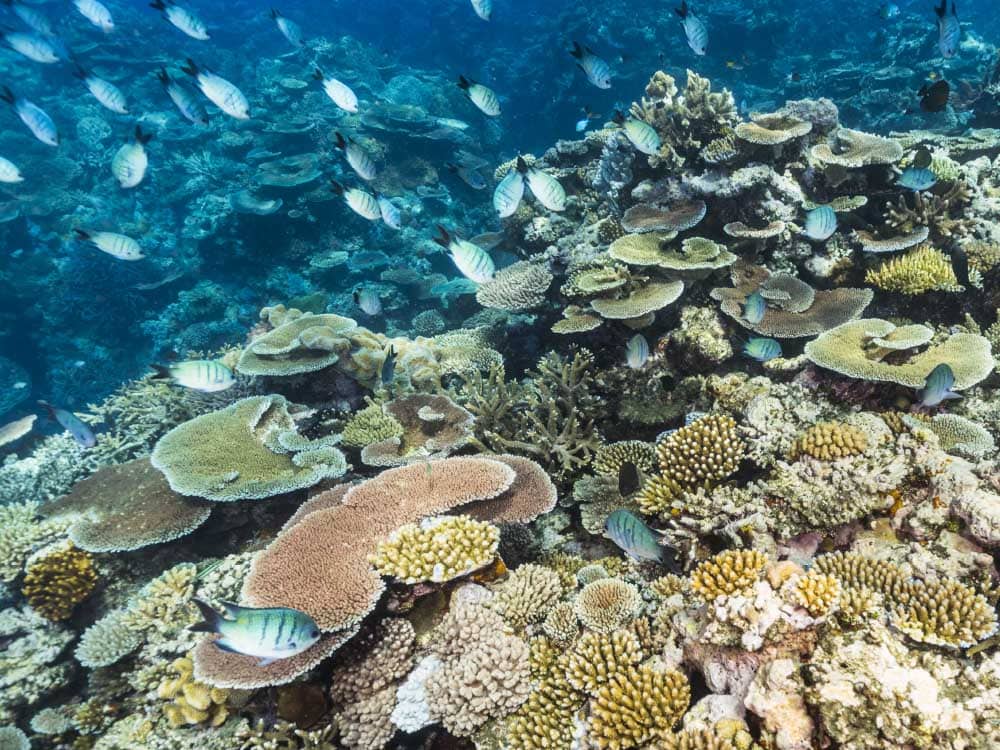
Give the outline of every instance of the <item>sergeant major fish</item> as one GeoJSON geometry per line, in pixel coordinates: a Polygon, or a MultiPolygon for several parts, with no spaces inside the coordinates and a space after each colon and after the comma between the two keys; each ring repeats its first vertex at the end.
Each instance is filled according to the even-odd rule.
{"type": "Polygon", "coordinates": [[[460,75],[458,85],[478,109],[484,114],[491,117],[495,117],[501,115],[501,109],[498,97],[493,90],[472,80],[460,75]]]}
{"type": "Polygon", "coordinates": [[[391,200],[383,195],[379,194],[377,199],[381,217],[384,223],[391,228],[398,230],[401,226],[401,216],[400,211],[391,200]]]}
{"type": "Polygon", "coordinates": [[[74,232],[79,240],[88,242],[99,250],[119,259],[127,261],[138,261],[145,257],[137,241],[125,235],[111,232],[89,232],[75,228],[74,232]]]}
{"type": "Polygon", "coordinates": [[[648,155],[655,155],[659,152],[661,141],[655,129],[647,123],[632,117],[626,117],[621,111],[616,111],[614,122],[622,127],[628,140],[642,153],[648,155]]]}
{"type": "Polygon", "coordinates": [[[648,360],[650,352],[649,345],[646,339],[642,335],[637,333],[629,341],[626,348],[626,363],[628,367],[634,370],[642,369],[648,360]]]}
{"type": "Polygon", "coordinates": [[[444,227],[439,225],[438,230],[441,236],[433,238],[434,242],[449,252],[453,262],[463,276],[476,283],[484,283],[492,280],[495,273],[495,265],[489,254],[482,248],[472,243],[450,235],[444,227]]]}
{"type": "Polygon", "coordinates": [[[47,411],[50,419],[64,428],[73,438],[77,445],[83,448],[90,448],[96,446],[96,437],[93,431],[74,414],[67,410],[58,408],[45,401],[38,401],[39,405],[47,411]]]}
{"type": "Polygon", "coordinates": [[[205,601],[194,597],[193,601],[204,619],[188,628],[193,632],[215,633],[220,636],[213,644],[221,650],[253,657],[259,659],[258,666],[267,666],[275,661],[288,658],[304,652],[320,639],[321,633],[316,623],[309,615],[296,609],[280,607],[272,608],[250,608],[227,602],[221,602],[226,614],[221,614],[205,601]]]}
{"type": "Polygon", "coordinates": [[[29,27],[36,32],[43,35],[50,36],[53,34],[53,29],[47,17],[39,11],[17,0],[3,0],[3,3],[7,6],[29,27]]]}
{"type": "Polygon", "coordinates": [[[111,165],[112,174],[123,189],[129,189],[137,187],[144,179],[148,166],[148,157],[145,146],[153,138],[153,134],[146,134],[142,132],[141,127],[136,125],[134,138],[120,147],[113,158],[111,165]]]}
{"type": "Polygon", "coordinates": [[[950,14],[948,10],[948,0],[941,0],[941,5],[935,8],[939,36],[938,45],[943,57],[949,59],[957,54],[961,38],[961,27],[958,19],[955,0],[951,0],[950,14]]]}
{"type": "Polygon", "coordinates": [[[118,114],[129,114],[125,95],[118,87],[86,70],[78,64],[73,76],[84,82],[92,96],[105,108],[118,114]]]}
{"type": "Polygon", "coordinates": [[[535,197],[546,209],[559,213],[565,209],[566,197],[565,191],[559,182],[549,174],[533,167],[529,168],[522,157],[518,157],[516,170],[523,175],[531,192],[535,197]]]}
{"type": "Polygon", "coordinates": [[[335,78],[329,78],[325,77],[323,71],[318,67],[314,69],[313,78],[321,82],[326,95],[341,109],[350,113],[358,113],[358,101],[357,97],[351,88],[342,82],[335,78]]]}
{"type": "Polygon", "coordinates": [[[2,36],[4,42],[12,49],[26,58],[38,63],[51,64],[59,62],[66,55],[62,54],[61,46],[54,41],[56,37],[46,36],[33,31],[29,32],[7,31],[2,36]]]}
{"type": "Polygon", "coordinates": [[[373,221],[382,218],[381,210],[377,198],[367,191],[355,188],[346,188],[337,181],[331,181],[331,188],[338,195],[342,196],[349,208],[363,218],[373,221]]]}
{"type": "Polygon", "coordinates": [[[106,6],[97,0],[73,0],[74,4],[77,9],[90,23],[104,32],[109,33],[113,31],[115,27],[112,15],[106,6]]]}
{"type": "Polygon", "coordinates": [[[927,168],[911,167],[906,167],[897,179],[896,184],[904,188],[916,191],[921,191],[928,190],[936,184],[937,178],[933,171],[927,168]]]}
{"type": "Polygon", "coordinates": [[[743,317],[746,321],[752,325],[756,325],[761,322],[766,311],[766,304],[764,299],[759,291],[755,291],[747,297],[744,304],[743,317]]]}
{"type": "Polygon", "coordinates": [[[54,122],[46,112],[36,105],[28,100],[16,96],[5,86],[0,89],[0,100],[11,105],[21,120],[38,140],[47,145],[55,147],[59,145],[60,140],[58,132],[54,122]]]}
{"type": "Polygon", "coordinates": [[[375,162],[367,152],[351,138],[345,139],[341,132],[335,132],[336,147],[343,152],[348,163],[356,174],[363,179],[369,181],[375,178],[377,173],[375,162]]]}
{"type": "Polygon", "coordinates": [[[231,369],[217,360],[190,360],[167,365],[152,365],[158,377],[168,379],[188,389],[209,393],[225,391],[232,387],[236,381],[235,375],[231,369]]]}
{"type": "Polygon", "coordinates": [[[523,175],[515,168],[511,168],[495,188],[493,196],[493,204],[500,218],[507,218],[515,213],[523,197],[525,186],[523,175]]]}
{"type": "Polygon", "coordinates": [[[680,17],[685,34],[689,45],[696,55],[702,56],[706,54],[708,43],[708,32],[704,23],[695,15],[690,10],[685,0],[682,0],[680,7],[675,9],[675,13],[680,17]]]}
{"type": "Polygon", "coordinates": [[[189,57],[186,64],[181,70],[194,78],[203,94],[225,113],[236,119],[246,120],[250,118],[250,111],[249,102],[239,88],[227,80],[209,71],[201,71],[189,57]]]}
{"type": "Polygon", "coordinates": [[[643,520],[629,510],[619,509],[609,515],[605,524],[605,530],[608,537],[631,558],[640,561],[660,563],[675,571],[679,571],[680,567],[675,557],[666,546],[660,544],[661,536],[647,526],[643,520]]]}
{"type": "Polygon", "coordinates": [[[4,157],[0,157],[0,183],[12,184],[22,182],[24,179],[18,167],[12,162],[4,157]]]}
{"type": "Polygon", "coordinates": [[[833,208],[827,205],[823,205],[810,210],[807,214],[804,229],[804,233],[811,239],[819,241],[824,241],[833,235],[837,228],[837,219],[836,214],[833,208]]]}
{"type": "Polygon", "coordinates": [[[782,355],[782,351],[780,343],[776,340],[772,338],[758,337],[752,337],[746,343],[743,348],[743,353],[747,356],[761,363],[765,363],[782,355]]]}
{"type": "Polygon", "coordinates": [[[296,47],[300,47],[304,46],[303,36],[301,28],[297,23],[285,17],[277,10],[272,8],[271,11],[271,17],[276,23],[279,30],[289,43],[296,47]]]}
{"type": "Polygon", "coordinates": [[[390,344],[384,356],[380,371],[380,381],[382,385],[388,385],[393,382],[397,358],[397,353],[393,345],[390,344]]]}
{"type": "Polygon", "coordinates": [[[471,0],[471,4],[477,16],[486,21],[490,21],[491,19],[493,4],[492,0],[471,0]]]}
{"type": "Polygon", "coordinates": [[[157,73],[157,77],[178,110],[184,117],[194,124],[207,125],[208,121],[207,111],[197,97],[187,88],[170,77],[165,69],[161,68],[157,73]]]}
{"type": "Polygon", "coordinates": [[[150,7],[162,12],[166,20],[186,35],[197,40],[203,41],[210,39],[206,24],[194,13],[178,5],[172,0],[154,0],[150,3],[150,7]]]}
{"type": "Polygon", "coordinates": [[[592,52],[589,48],[574,41],[574,46],[570,53],[577,60],[577,65],[585,74],[588,80],[595,86],[601,89],[609,89],[611,85],[611,79],[612,75],[610,67],[606,61],[592,52]]]}

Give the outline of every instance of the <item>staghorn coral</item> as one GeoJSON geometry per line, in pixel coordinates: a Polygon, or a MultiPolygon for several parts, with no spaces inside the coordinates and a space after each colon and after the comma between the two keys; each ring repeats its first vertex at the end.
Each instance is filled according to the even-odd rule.
{"type": "Polygon", "coordinates": [[[62,548],[46,553],[30,562],[26,570],[22,588],[23,595],[34,610],[48,619],[57,621],[69,618],[76,606],[90,596],[99,581],[91,554],[67,545],[62,548]]]}
{"type": "Polygon", "coordinates": [[[477,301],[485,307],[511,311],[522,311],[539,307],[545,300],[545,294],[553,279],[552,274],[541,264],[520,261],[498,271],[493,279],[479,285],[476,294],[477,301]]]}
{"type": "Polygon", "coordinates": [[[578,618],[585,629],[598,633],[610,633],[624,626],[637,616],[642,602],[641,597],[636,587],[626,581],[616,578],[602,578],[586,584],[577,595],[574,601],[574,605],[578,618]]]}
{"type": "Polygon", "coordinates": [[[815,458],[828,461],[864,453],[868,446],[868,440],[865,432],[852,424],[840,422],[819,422],[797,438],[792,450],[792,456],[806,454],[815,458]]]}
{"type": "Polygon", "coordinates": [[[624,750],[628,748],[639,748],[661,737],[667,736],[688,707],[690,700],[690,686],[683,674],[674,670],[660,669],[648,664],[637,667],[628,667],[611,675],[607,683],[599,688],[595,694],[588,723],[587,738],[601,750],[624,750]]]}
{"type": "Polygon", "coordinates": [[[949,257],[942,252],[924,243],[903,255],[889,259],[880,266],[869,270],[864,278],[866,282],[884,290],[912,296],[924,294],[931,291],[959,292],[965,290],[958,282],[949,257]]]}
{"type": "Polygon", "coordinates": [[[691,575],[691,589],[703,600],[710,601],[720,596],[727,596],[749,590],[759,579],[767,562],[767,556],[757,550],[727,550],[699,564],[691,575]]]}
{"type": "Polygon", "coordinates": [[[921,227],[927,227],[931,235],[938,240],[946,240],[965,237],[972,233],[974,225],[973,221],[963,216],[965,205],[969,203],[973,190],[963,181],[956,181],[942,194],[926,194],[922,192],[914,192],[911,199],[901,194],[895,203],[886,202],[887,222],[894,230],[905,234],[917,231],[921,227]],[[912,207],[908,201],[912,200],[912,207]]]}
{"type": "Polygon", "coordinates": [[[491,524],[475,521],[467,516],[449,517],[424,518],[419,524],[409,524],[396,530],[376,548],[375,553],[369,556],[369,561],[381,575],[389,576],[410,584],[423,581],[440,582],[449,581],[486,566],[495,558],[500,538],[499,529],[491,524]]]}

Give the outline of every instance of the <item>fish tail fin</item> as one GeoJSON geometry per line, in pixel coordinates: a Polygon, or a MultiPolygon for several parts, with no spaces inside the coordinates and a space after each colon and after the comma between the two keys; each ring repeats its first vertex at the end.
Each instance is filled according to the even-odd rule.
{"type": "Polygon", "coordinates": [[[458,171],[458,167],[454,164],[449,162],[445,162],[444,165],[447,170],[454,173],[458,171]]]}
{"type": "Polygon", "coordinates": [[[143,132],[140,125],[136,125],[135,132],[135,138],[137,142],[144,145],[149,143],[155,136],[151,133],[147,133],[143,132]]]}
{"type": "Polygon", "coordinates": [[[322,69],[317,66],[314,68],[313,75],[314,80],[323,81],[325,77],[322,69]]]}
{"type": "Polygon", "coordinates": [[[156,363],[152,363],[150,366],[154,371],[154,379],[171,379],[171,375],[168,366],[156,363]]]}
{"type": "Polygon", "coordinates": [[[191,58],[186,58],[186,65],[182,66],[181,69],[183,72],[191,76],[197,76],[199,71],[197,66],[191,58]]]}
{"type": "Polygon", "coordinates": [[[458,87],[465,91],[467,91],[470,87],[472,85],[470,80],[465,78],[463,75],[459,75],[458,84],[457,82],[458,87]]]}
{"type": "Polygon", "coordinates": [[[342,184],[335,180],[331,179],[330,184],[331,188],[335,194],[340,195],[344,195],[344,188],[342,184]]]}
{"type": "Polygon", "coordinates": [[[193,598],[192,601],[198,608],[203,619],[195,624],[189,626],[188,630],[192,632],[196,632],[219,633],[221,624],[224,620],[221,614],[206,602],[198,598],[193,598]]]}
{"type": "Polygon", "coordinates": [[[281,17],[281,13],[276,9],[271,7],[270,12],[270,17],[275,20],[281,17]]]}
{"type": "Polygon", "coordinates": [[[0,90],[0,101],[6,102],[8,104],[13,105],[15,100],[15,96],[9,87],[3,86],[0,90]]]}
{"type": "Polygon", "coordinates": [[[338,131],[335,132],[336,141],[335,146],[342,150],[346,149],[347,142],[342,134],[338,131]]]}
{"type": "Polygon", "coordinates": [[[528,171],[528,167],[522,156],[518,155],[515,167],[517,171],[523,175],[528,171]]]}
{"type": "Polygon", "coordinates": [[[81,241],[88,241],[91,239],[91,235],[86,231],[76,227],[73,231],[77,239],[81,241]]]}
{"type": "Polygon", "coordinates": [[[624,124],[625,120],[625,117],[621,110],[616,109],[613,118],[613,122],[620,125],[624,124]]]}
{"type": "Polygon", "coordinates": [[[686,0],[681,0],[681,5],[679,8],[675,8],[675,12],[682,20],[687,18],[689,11],[686,0]]]}
{"type": "Polygon", "coordinates": [[[443,248],[448,248],[451,241],[451,237],[447,230],[441,225],[436,225],[441,237],[435,236],[433,239],[434,242],[443,248]]]}
{"type": "Polygon", "coordinates": [[[159,71],[156,72],[156,76],[159,81],[164,85],[168,85],[170,82],[170,77],[165,68],[161,67],[159,71]]]}
{"type": "Polygon", "coordinates": [[[152,0],[149,4],[151,8],[161,11],[161,12],[166,10],[166,3],[162,0],[152,0]]]}
{"type": "Polygon", "coordinates": [[[941,0],[941,4],[938,8],[937,5],[934,9],[936,14],[939,18],[943,19],[946,14],[947,10],[947,0],[941,0]]]}
{"type": "Polygon", "coordinates": [[[73,60],[74,68],[72,75],[76,78],[81,80],[85,80],[88,76],[88,72],[80,62],[73,60]]]}
{"type": "Polygon", "coordinates": [[[573,40],[573,49],[569,51],[572,56],[578,60],[583,59],[584,51],[579,42],[573,40]]]}

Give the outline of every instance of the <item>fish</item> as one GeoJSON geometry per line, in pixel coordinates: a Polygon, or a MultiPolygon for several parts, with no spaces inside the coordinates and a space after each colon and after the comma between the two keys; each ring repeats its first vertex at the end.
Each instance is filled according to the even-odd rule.
{"type": "Polygon", "coordinates": [[[462,89],[475,106],[484,114],[491,117],[495,117],[501,115],[501,109],[498,97],[493,90],[461,75],[460,74],[457,86],[462,89]]]}
{"type": "Polygon", "coordinates": [[[949,101],[950,93],[950,85],[946,80],[942,79],[929,84],[924,84],[917,93],[920,98],[919,106],[921,110],[929,113],[933,113],[942,111],[946,108],[949,101]]]}
{"type": "Polygon", "coordinates": [[[618,487],[619,493],[623,498],[628,496],[639,490],[642,484],[642,480],[639,470],[633,462],[628,461],[624,461],[619,468],[618,477],[618,487]]]}
{"type": "Polygon", "coordinates": [[[181,70],[194,78],[201,92],[223,112],[236,119],[245,120],[250,118],[250,109],[248,100],[238,87],[220,76],[209,71],[200,70],[192,60],[188,57],[186,66],[182,66],[181,70]]]}
{"type": "Polygon", "coordinates": [[[612,72],[608,63],[603,59],[592,52],[589,48],[573,41],[573,49],[569,52],[577,61],[577,65],[585,74],[589,82],[600,89],[609,89],[611,85],[612,72]]]}
{"type": "Polygon", "coordinates": [[[137,261],[145,258],[140,246],[137,241],[125,235],[111,232],[90,232],[80,229],[75,229],[74,231],[78,240],[87,242],[101,251],[119,259],[127,261],[137,261]]]}
{"type": "Polygon", "coordinates": [[[477,245],[449,234],[443,226],[438,225],[439,236],[434,237],[434,242],[449,252],[453,262],[463,276],[472,281],[481,284],[492,280],[496,270],[493,260],[485,250],[477,245]]]}
{"type": "Polygon", "coordinates": [[[631,117],[627,117],[620,111],[616,111],[614,122],[622,127],[628,139],[639,152],[648,155],[654,155],[658,153],[661,145],[660,137],[654,128],[644,121],[631,117]]]}
{"type": "Polygon", "coordinates": [[[948,10],[948,0],[941,0],[940,6],[935,8],[939,38],[938,43],[939,50],[944,58],[949,59],[957,54],[962,32],[958,18],[955,0],[951,0],[950,14],[948,10]]]}
{"type": "Polygon", "coordinates": [[[936,175],[928,168],[906,167],[897,179],[896,184],[901,187],[916,191],[922,191],[930,189],[936,184],[937,180],[936,175]]]}
{"type": "Polygon", "coordinates": [[[336,194],[342,196],[349,208],[363,218],[374,221],[382,218],[382,212],[377,198],[367,191],[355,188],[344,188],[338,181],[331,181],[331,187],[336,194]]]}
{"type": "Polygon", "coordinates": [[[687,40],[689,46],[696,55],[702,56],[706,54],[708,45],[708,31],[703,21],[691,12],[687,4],[686,0],[682,0],[680,7],[675,9],[675,13],[680,17],[687,40]]]}
{"type": "Polygon", "coordinates": [[[377,199],[381,217],[384,223],[391,228],[397,230],[401,228],[401,215],[400,211],[390,199],[378,193],[377,199]]]}
{"type": "Polygon", "coordinates": [[[919,391],[920,404],[925,407],[932,407],[940,405],[945,400],[962,399],[961,395],[952,390],[955,381],[955,377],[951,367],[946,363],[941,363],[934,367],[926,378],[924,388],[919,391]]]}
{"type": "Polygon", "coordinates": [[[5,86],[0,88],[0,100],[12,106],[17,115],[39,141],[47,145],[58,147],[60,140],[58,131],[54,122],[46,112],[36,105],[28,100],[15,96],[10,89],[5,86]]]}
{"type": "Polygon", "coordinates": [[[34,31],[42,35],[49,36],[53,36],[53,30],[49,19],[41,12],[17,0],[3,0],[3,3],[29,27],[34,31]]]}
{"type": "Polygon", "coordinates": [[[61,52],[61,46],[54,43],[55,37],[43,35],[33,31],[29,32],[7,31],[2,34],[3,41],[12,49],[28,59],[43,64],[55,64],[65,57],[61,52]]]}
{"type": "Polygon", "coordinates": [[[752,325],[756,325],[762,321],[766,311],[766,303],[763,297],[759,291],[755,291],[746,298],[743,311],[743,318],[752,325]]]}
{"type": "Polygon", "coordinates": [[[475,170],[462,166],[446,162],[445,166],[448,170],[454,173],[470,187],[475,190],[482,190],[486,188],[486,182],[482,174],[475,170]]]}
{"type": "Polygon", "coordinates": [[[397,357],[397,353],[393,345],[390,344],[384,356],[382,364],[380,368],[380,381],[382,385],[387,385],[391,384],[394,378],[397,357]]]}
{"type": "Polygon", "coordinates": [[[90,23],[105,33],[111,33],[115,28],[113,17],[107,7],[98,0],[73,0],[75,6],[80,14],[84,16],[90,23]]]}
{"type": "Polygon", "coordinates": [[[118,114],[129,114],[126,98],[122,91],[115,85],[93,74],[78,64],[74,72],[74,76],[84,82],[92,96],[105,108],[118,114]]]}
{"type": "Polygon", "coordinates": [[[626,349],[626,362],[628,367],[634,370],[642,369],[648,360],[650,353],[649,344],[643,335],[636,333],[628,342],[626,349]]]}
{"type": "Polygon", "coordinates": [[[352,294],[355,304],[366,314],[370,316],[377,316],[383,311],[381,300],[378,294],[370,289],[356,289],[352,294]]]}
{"type": "Polygon", "coordinates": [[[837,231],[837,217],[833,208],[827,205],[821,205],[807,212],[804,228],[804,232],[811,240],[824,241],[830,238],[837,231]]]}
{"type": "Polygon", "coordinates": [[[219,614],[210,604],[199,598],[192,598],[193,603],[197,606],[203,619],[188,628],[192,632],[216,633],[220,637],[213,642],[221,650],[253,657],[259,659],[257,666],[263,667],[282,659],[286,659],[304,652],[320,639],[321,633],[316,623],[308,614],[295,609],[282,607],[266,608],[250,608],[227,602],[221,602],[226,614],[219,614]]]}
{"type": "Polygon", "coordinates": [[[562,186],[556,179],[547,173],[533,167],[529,168],[522,157],[518,157],[516,170],[525,177],[528,186],[534,196],[546,209],[559,213],[565,209],[566,195],[562,186]]]}
{"type": "Polygon", "coordinates": [[[320,81],[326,94],[336,106],[345,111],[351,113],[357,113],[359,110],[359,104],[357,96],[350,87],[335,78],[326,78],[321,68],[315,67],[313,75],[314,79],[320,81]]]}
{"type": "Polygon", "coordinates": [[[210,39],[206,24],[196,15],[192,12],[170,0],[154,0],[150,3],[150,7],[162,12],[164,17],[168,21],[176,28],[191,38],[201,41],[210,39]]]}
{"type": "Polygon", "coordinates": [[[471,4],[474,11],[478,17],[485,21],[490,21],[492,16],[493,4],[492,0],[471,0],[471,4]]]}
{"type": "Polygon", "coordinates": [[[963,287],[968,288],[971,283],[969,275],[969,260],[967,252],[957,241],[953,241],[948,248],[948,252],[950,256],[956,279],[963,287]]]}
{"type": "Polygon", "coordinates": [[[680,566],[675,556],[668,547],[661,544],[661,535],[650,529],[642,519],[634,513],[626,509],[618,509],[610,514],[605,523],[605,530],[608,537],[631,558],[638,561],[653,562],[665,565],[672,570],[679,571],[680,566]]]}
{"type": "Polygon", "coordinates": [[[120,147],[114,156],[111,163],[111,172],[122,188],[129,189],[137,187],[144,179],[148,166],[148,157],[145,147],[154,136],[143,132],[138,124],[135,129],[134,139],[120,147]]]}
{"type": "Polygon", "coordinates": [[[369,181],[374,179],[377,173],[375,162],[367,152],[351,138],[346,139],[338,130],[335,134],[337,148],[344,152],[346,160],[356,174],[363,179],[369,181]]]}
{"type": "Polygon", "coordinates": [[[900,8],[896,3],[886,2],[881,4],[878,10],[878,16],[883,20],[889,20],[898,17],[900,13],[900,8]]]}
{"type": "Polygon", "coordinates": [[[18,167],[12,162],[4,157],[0,157],[0,183],[13,184],[18,183],[23,181],[23,177],[18,167]]]}
{"type": "Polygon", "coordinates": [[[208,117],[207,112],[202,104],[195,95],[170,76],[164,67],[157,72],[157,77],[163,86],[166,92],[178,110],[186,119],[195,124],[208,125],[208,117]]]}
{"type": "Polygon", "coordinates": [[[97,441],[94,433],[91,428],[70,411],[56,407],[45,401],[36,402],[47,411],[50,419],[63,427],[73,438],[80,448],[90,448],[95,446],[97,441]]]}
{"type": "Polygon", "coordinates": [[[504,232],[487,232],[474,236],[470,241],[486,250],[491,250],[497,247],[504,241],[505,237],[504,232]]]}
{"type": "Polygon", "coordinates": [[[300,47],[304,46],[303,36],[301,28],[298,24],[282,15],[278,10],[272,8],[270,12],[272,18],[276,23],[279,30],[289,43],[296,47],[300,47]]]}
{"type": "Polygon", "coordinates": [[[746,343],[743,348],[743,353],[747,356],[759,362],[763,363],[782,356],[782,351],[780,343],[776,340],[772,338],[758,337],[752,337],[746,343]]]}
{"type": "Polygon", "coordinates": [[[493,205],[500,218],[507,218],[515,213],[523,197],[525,186],[523,175],[517,169],[511,168],[495,188],[493,196],[493,205]]]}
{"type": "Polygon", "coordinates": [[[221,392],[229,389],[235,384],[236,379],[232,370],[221,362],[217,360],[189,360],[166,365],[152,364],[157,377],[171,380],[175,383],[189,389],[207,393],[221,392]]]}

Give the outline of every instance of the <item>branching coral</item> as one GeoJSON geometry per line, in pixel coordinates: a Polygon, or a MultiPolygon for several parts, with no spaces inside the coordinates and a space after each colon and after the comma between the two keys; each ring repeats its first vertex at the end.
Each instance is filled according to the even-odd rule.
{"type": "Polygon", "coordinates": [[[924,243],[902,256],[891,258],[877,268],[870,269],[866,274],[865,281],[884,290],[914,296],[933,291],[961,292],[965,289],[958,282],[949,257],[942,252],[924,243]]]}
{"type": "Polygon", "coordinates": [[[69,524],[65,519],[40,520],[39,515],[39,503],[31,501],[0,505],[0,581],[8,583],[19,577],[26,560],[32,551],[54,540],[63,534],[69,524]]]}
{"type": "Polygon", "coordinates": [[[576,689],[592,695],[616,673],[642,661],[642,653],[639,641],[635,634],[625,629],[605,634],[588,631],[575,643],[566,660],[566,675],[569,682],[576,689]]]}
{"type": "Polygon", "coordinates": [[[710,601],[719,596],[725,596],[749,590],[759,579],[767,562],[767,556],[757,550],[727,550],[702,563],[691,573],[691,588],[703,600],[710,601]]]}
{"type": "Polygon", "coordinates": [[[543,265],[520,261],[498,271],[493,279],[479,285],[476,294],[477,301],[485,307],[511,311],[522,311],[537,307],[545,301],[545,294],[553,279],[552,275],[543,265]]]}
{"type": "Polygon", "coordinates": [[[542,566],[534,564],[527,564],[516,569],[497,589],[491,605],[515,630],[523,630],[527,624],[543,620],[551,608],[555,606],[562,597],[563,587],[557,573],[542,566]]]}
{"type": "Polygon", "coordinates": [[[474,521],[469,516],[425,518],[418,524],[409,524],[393,532],[386,541],[379,544],[374,554],[368,558],[379,573],[411,584],[423,581],[443,582],[451,580],[488,565],[495,557],[500,538],[499,529],[491,524],[474,521]]]}
{"type": "Polygon", "coordinates": [[[593,463],[594,470],[598,475],[617,477],[621,467],[625,462],[632,463],[640,472],[649,472],[654,468],[656,461],[656,452],[652,444],[636,440],[626,440],[601,446],[596,453],[593,463]]]}
{"type": "Polygon", "coordinates": [[[385,412],[380,404],[372,402],[352,415],[345,425],[342,434],[342,441],[344,445],[359,448],[363,448],[369,445],[402,436],[404,428],[395,418],[385,412]]]}
{"type": "Polygon", "coordinates": [[[684,675],[677,671],[657,668],[651,665],[629,667],[612,675],[606,684],[597,690],[591,709],[587,737],[601,750],[625,750],[629,748],[639,748],[660,737],[667,736],[686,710],[690,701],[690,686],[684,675]]]}
{"type": "Polygon", "coordinates": [[[961,215],[965,207],[971,201],[972,189],[963,181],[957,181],[941,194],[926,194],[922,192],[912,193],[912,207],[906,196],[901,195],[895,203],[889,202],[886,206],[888,224],[903,234],[916,231],[919,227],[927,227],[936,239],[945,240],[964,237],[972,233],[974,221],[961,215]]]}

